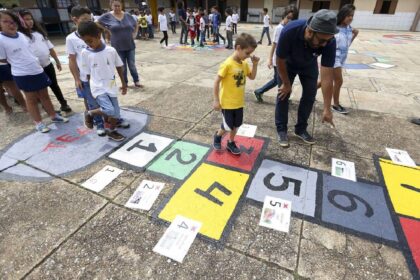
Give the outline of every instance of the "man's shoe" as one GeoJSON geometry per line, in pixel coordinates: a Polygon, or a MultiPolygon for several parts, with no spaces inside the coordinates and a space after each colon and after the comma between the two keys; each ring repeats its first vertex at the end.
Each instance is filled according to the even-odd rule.
{"type": "Polygon", "coordinates": [[[332,110],[338,113],[343,114],[348,114],[348,110],[343,107],[340,105],[334,106],[336,105],[332,105],[332,110]]]}
{"type": "Polygon", "coordinates": [[[115,130],[113,131],[108,131],[107,134],[109,139],[119,142],[125,140],[126,137],[121,134],[115,130]]]}
{"type": "Polygon", "coordinates": [[[85,127],[89,129],[93,129],[94,124],[93,121],[93,116],[89,115],[87,111],[85,111],[84,116],[84,123],[85,127]]]}
{"type": "Polygon", "coordinates": [[[257,100],[257,102],[262,103],[263,101],[262,97],[262,93],[260,93],[256,90],[255,89],[254,94],[257,100]]]}
{"type": "Polygon", "coordinates": [[[281,147],[289,147],[289,142],[287,134],[288,133],[284,131],[280,131],[279,133],[278,131],[278,137],[279,143],[281,147]]]}
{"type": "Polygon", "coordinates": [[[239,155],[241,154],[241,150],[236,146],[235,141],[228,141],[227,146],[228,147],[226,147],[228,151],[234,155],[239,155]]]}
{"type": "Polygon", "coordinates": [[[66,105],[60,107],[60,110],[66,113],[68,113],[72,112],[72,111],[71,107],[66,104],[66,105]]]}
{"type": "Polygon", "coordinates": [[[418,125],[420,125],[420,118],[415,118],[411,120],[411,123],[418,125]]]}
{"type": "Polygon", "coordinates": [[[222,148],[221,142],[222,138],[222,136],[218,136],[216,132],[216,134],[214,136],[213,148],[216,150],[221,150],[222,148]]]}
{"type": "Polygon", "coordinates": [[[306,143],[311,145],[316,143],[316,142],[312,136],[305,130],[306,131],[304,131],[300,133],[295,132],[295,135],[301,139],[306,143]]]}

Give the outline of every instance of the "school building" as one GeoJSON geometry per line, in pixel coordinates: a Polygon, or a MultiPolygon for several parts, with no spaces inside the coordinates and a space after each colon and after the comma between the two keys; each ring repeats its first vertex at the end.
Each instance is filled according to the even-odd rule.
{"type": "MultiPolygon", "coordinates": [[[[262,22],[262,10],[264,7],[268,9],[274,23],[279,22],[284,7],[290,4],[294,4],[299,8],[299,19],[307,19],[315,12],[320,9],[329,9],[337,11],[345,4],[352,3],[356,6],[356,11],[353,23],[352,25],[357,28],[364,28],[390,30],[413,31],[420,31],[420,0],[414,0],[303,0],[183,0],[186,7],[201,7],[209,9],[213,6],[218,6],[222,12],[226,7],[232,7],[238,11],[241,22],[262,22]]],[[[19,6],[31,9],[36,19],[43,22],[47,26],[49,31],[55,27],[60,32],[65,32],[70,20],[67,8],[71,5],[84,5],[94,10],[109,9],[109,0],[2,0],[1,3],[5,6],[10,6],[14,4],[19,6]]],[[[121,0],[124,2],[126,11],[138,8],[142,2],[146,2],[152,11],[155,21],[157,17],[157,8],[161,6],[167,8],[176,7],[177,0],[121,0]]]]}

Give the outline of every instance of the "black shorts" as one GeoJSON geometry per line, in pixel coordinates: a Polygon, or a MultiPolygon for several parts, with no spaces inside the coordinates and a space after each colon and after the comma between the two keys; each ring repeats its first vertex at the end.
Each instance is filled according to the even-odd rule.
{"type": "Polygon", "coordinates": [[[241,126],[243,122],[243,108],[240,108],[236,109],[223,109],[221,110],[223,118],[223,122],[222,123],[221,128],[226,131],[230,131],[241,126]]]}

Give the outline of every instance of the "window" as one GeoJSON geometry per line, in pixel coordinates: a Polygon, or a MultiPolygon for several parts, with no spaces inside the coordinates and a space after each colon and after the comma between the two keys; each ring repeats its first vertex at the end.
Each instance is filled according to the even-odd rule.
{"type": "Polygon", "coordinates": [[[57,8],[65,8],[69,7],[72,3],[72,1],[70,0],[56,0],[57,8]]]}
{"type": "Polygon", "coordinates": [[[340,10],[344,5],[349,4],[354,4],[354,0],[341,0],[340,5],[340,10]]]}
{"type": "Polygon", "coordinates": [[[398,0],[377,0],[374,12],[374,14],[395,14],[396,7],[398,2],[398,0]]]}
{"type": "Polygon", "coordinates": [[[329,9],[330,7],[330,1],[313,1],[312,12],[316,12],[321,9],[329,9]]]}

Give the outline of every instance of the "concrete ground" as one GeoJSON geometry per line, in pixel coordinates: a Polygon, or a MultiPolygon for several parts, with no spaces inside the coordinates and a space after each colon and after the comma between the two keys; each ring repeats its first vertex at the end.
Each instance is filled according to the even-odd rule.
{"type": "MultiPolygon", "coordinates": [[[[105,158],[79,172],[64,176],[59,176],[46,183],[25,181],[0,181],[0,279],[7,279],[298,279],[413,279],[403,254],[398,249],[293,217],[289,234],[258,227],[260,208],[250,203],[244,204],[224,247],[218,248],[200,239],[195,240],[182,265],[152,252],[154,246],[167,228],[154,222],[150,215],[175,186],[173,182],[149,173],[136,171],[105,158]],[[163,181],[167,186],[150,212],[134,211],[123,206],[143,179],[163,181]],[[81,184],[107,164],[127,170],[99,194],[84,189],[81,184]]],[[[274,122],[274,109],[276,90],[272,90],[265,95],[263,104],[256,103],[252,92],[272,78],[272,71],[265,67],[270,47],[263,45],[258,47],[256,53],[261,59],[256,80],[246,82],[246,97],[245,122],[258,126],[257,135],[271,139],[265,154],[267,157],[329,172],[332,157],[356,162],[357,177],[379,182],[372,155],[387,156],[385,146],[406,150],[416,162],[420,162],[420,128],[407,120],[411,117],[420,117],[420,59],[418,55],[420,35],[415,33],[362,30],[351,48],[357,52],[349,55],[348,64],[369,64],[375,62],[375,56],[396,67],[388,69],[344,70],[344,83],[341,93],[342,106],[352,108],[348,116],[334,114],[336,130],[320,123],[322,96],[319,92],[309,127],[317,142],[314,146],[307,146],[291,135],[291,147],[283,150],[277,143],[274,122]],[[410,34],[413,40],[384,38],[386,34],[410,34]]],[[[136,61],[144,89],[130,88],[127,95],[119,97],[120,105],[136,107],[148,111],[151,119],[148,130],[175,138],[210,144],[214,133],[220,122],[218,113],[212,110],[212,86],[219,65],[231,52],[227,50],[209,51],[168,50],[160,48],[158,39],[137,42],[136,61]]],[[[19,137],[32,131],[33,126],[28,116],[15,107],[16,113],[9,119],[0,111],[0,150],[19,137]]],[[[60,85],[75,112],[83,112],[83,102],[75,96],[73,79],[66,65],[58,77],[60,85]]],[[[300,84],[296,81],[291,105],[290,124],[296,121],[297,101],[300,97],[300,84]]],[[[259,36],[261,25],[239,25],[238,29],[259,36]]],[[[64,38],[54,38],[53,42],[59,55],[65,55],[64,38]]],[[[170,34],[170,43],[177,43],[179,38],[170,34]]]]}

